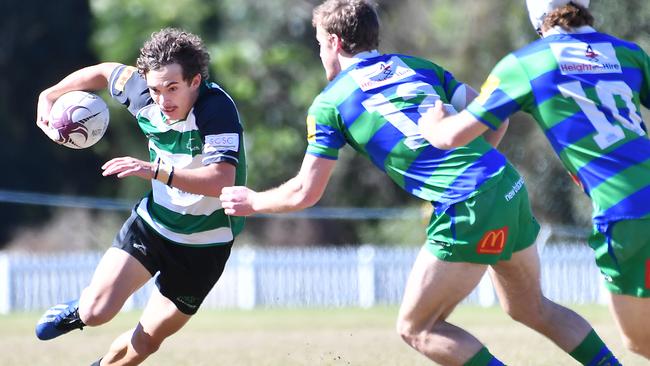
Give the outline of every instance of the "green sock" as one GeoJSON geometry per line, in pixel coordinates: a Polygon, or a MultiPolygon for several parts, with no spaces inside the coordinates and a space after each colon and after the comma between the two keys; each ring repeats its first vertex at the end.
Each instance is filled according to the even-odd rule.
{"type": "Polygon", "coordinates": [[[606,366],[613,366],[620,365],[620,363],[593,329],[592,329],[582,342],[571,352],[569,354],[583,365],[606,366]]]}
{"type": "Polygon", "coordinates": [[[483,347],[469,360],[462,366],[504,366],[504,364],[493,356],[486,347],[483,347]]]}

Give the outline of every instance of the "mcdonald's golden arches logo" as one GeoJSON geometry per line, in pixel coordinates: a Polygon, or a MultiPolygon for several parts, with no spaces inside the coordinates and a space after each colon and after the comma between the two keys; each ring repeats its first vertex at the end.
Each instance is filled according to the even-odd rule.
{"type": "Polygon", "coordinates": [[[480,240],[477,246],[477,254],[500,254],[503,250],[507,241],[508,227],[504,226],[502,228],[485,232],[483,236],[480,240]]]}

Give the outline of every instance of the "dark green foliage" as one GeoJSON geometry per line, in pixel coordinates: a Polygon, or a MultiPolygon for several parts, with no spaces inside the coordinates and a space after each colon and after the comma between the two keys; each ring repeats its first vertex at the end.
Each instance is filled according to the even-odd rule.
{"type": "MultiPolygon", "coordinates": [[[[87,1],[73,0],[64,0],[53,2],[46,2],[34,0],[6,0],[0,3],[0,114],[3,142],[0,146],[0,169],[3,178],[0,183],[0,189],[20,190],[59,193],[95,194],[100,177],[98,173],[102,158],[91,152],[80,154],[51,142],[35,125],[37,96],[40,91],[75,69],[96,62],[96,57],[88,46],[91,33],[91,16],[87,1]]],[[[26,221],[42,221],[47,219],[41,211],[34,211],[32,207],[2,204],[0,211],[0,244],[13,226],[26,221]]]]}

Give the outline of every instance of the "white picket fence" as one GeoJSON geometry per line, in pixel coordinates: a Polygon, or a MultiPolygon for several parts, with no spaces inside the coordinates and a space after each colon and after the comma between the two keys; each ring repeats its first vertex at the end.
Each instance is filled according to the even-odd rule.
{"type": "MultiPolygon", "coordinates": [[[[275,249],[243,246],[234,248],[223,275],[204,303],[203,308],[306,307],[364,307],[399,304],[410,268],[417,254],[418,248],[398,248],[364,245],[360,247],[337,248],[275,249]]],[[[84,287],[88,284],[102,253],[71,253],[51,255],[0,253],[0,313],[41,310],[61,301],[77,298],[84,287]]],[[[546,296],[555,301],[568,304],[603,303],[606,296],[600,274],[594,263],[592,250],[583,244],[547,244],[541,249],[542,283],[546,296]]],[[[487,275],[464,303],[492,306],[497,302],[491,283],[487,275]]],[[[151,281],[130,298],[125,309],[142,308],[155,285],[151,281]]]]}

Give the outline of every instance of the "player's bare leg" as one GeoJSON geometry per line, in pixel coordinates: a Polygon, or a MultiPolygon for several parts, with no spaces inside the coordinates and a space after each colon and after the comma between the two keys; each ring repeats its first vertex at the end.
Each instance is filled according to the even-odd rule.
{"type": "Polygon", "coordinates": [[[154,290],[136,328],[128,331],[119,336],[111,345],[107,354],[102,358],[101,365],[138,365],[142,362],[150,355],[157,351],[164,340],[165,339],[179,330],[187,323],[191,316],[180,312],[170,300],[161,295],[159,291],[154,290]]]}
{"type": "Polygon", "coordinates": [[[650,298],[638,298],[626,295],[610,294],[610,308],[613,314],[625,345],[628,349],[650,360],[650,298]]]}
{"type": "Polygon", "coordinates": [[[617,359],[587,321],[575,312],[551,301],[543,296],[540,283],[540,269],[537,249],[535,245],[513,254],[511,260],[500,262],[494,266],[489,271],[502,306],[507,313],[514,319],[537,331],[547,337],[576,360],[584,365],[620,365],[617,359]]]}
{"type": "Polygon", "coordinates": [[[550,339],[566,352],[571,352],[583,341],[592,328],[586,320],[571,310],[553,302],[543,296],[540,281],[540,267],[536,244],[521,251],[513,253],[511,260],[499,262],[490,269],[490,274],[502,307],[513,319],[537,331],[550,339]]]}
{"type": "Polygon", "coordinates": [[[485,272],[487,266],[478,264],[445,262],[438,259],[427,250],[423,248],[419,253],[407,282],[403,299],[399,312],[397,324],[397,331],[409,345],[430,359],[444,365],[462,365],[475,355],[484,347],[477,339],[464,330],[445,321],[447,317],[458,303],[466,297],[477,285],[485,272]]]}
{"type": "Polygon", "coordinates": [[[119,312],[129,296],[142,286],[150,279],[151,275],[140,262],[124,251],[116,248],[111,247],[106,252],[96,268],[90,285],[84,289],[79,300],[79,316],[84,323],[89,326],[95,326],[103,324],[109,321],[119,312]]]}

